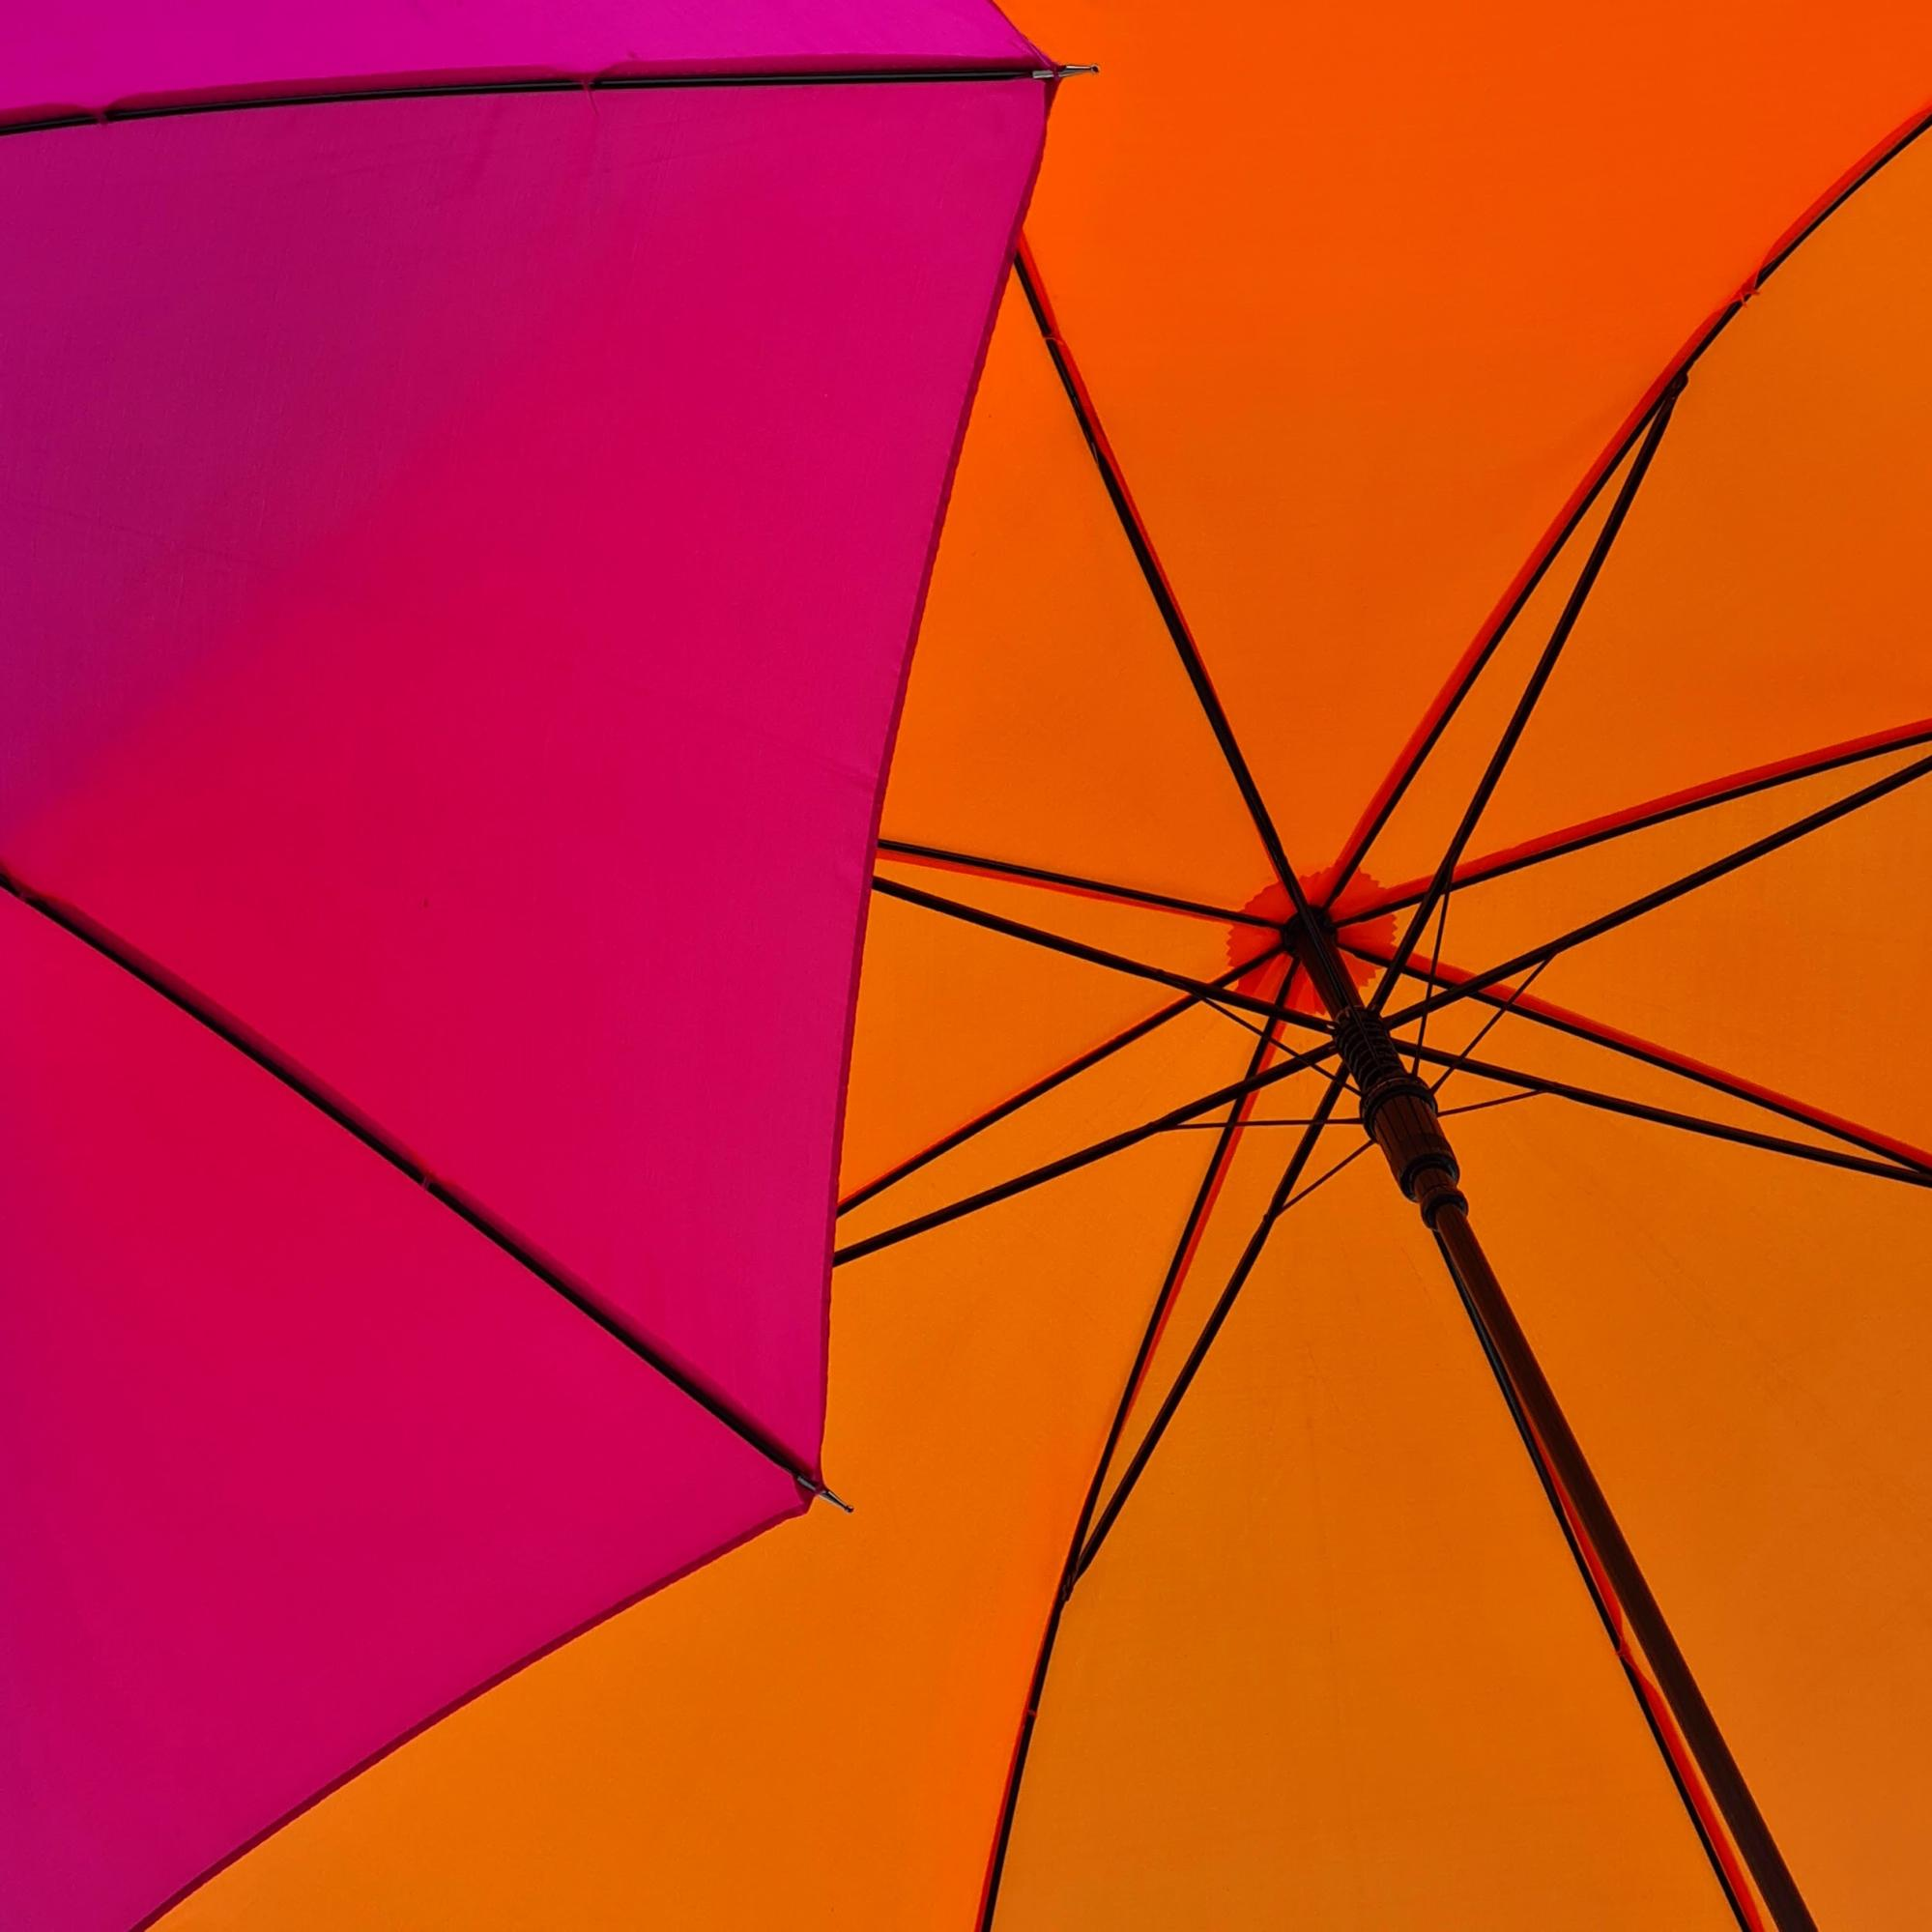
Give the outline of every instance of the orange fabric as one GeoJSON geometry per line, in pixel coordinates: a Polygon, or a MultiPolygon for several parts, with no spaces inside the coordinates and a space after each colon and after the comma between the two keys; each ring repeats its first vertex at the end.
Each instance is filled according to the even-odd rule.
{"type": "Polygon", "coordinates": [[[1234,1925],[1674,1927],[1722,1929],[1730,1919],[1654,1751],[1439,1264],[1406,1264],[1386,1180],[1365,1161],[1289,1214],[1175,1426],[1069,1608],[1048,1689],[996,1920],[1003,1927],[1234,1925]]]}
{"type": "MultiPolygon", "coordinates": [[[[1483,825],[1485,850],[1746,766],[1923,718],[1932,708],[1932,661],[1912,644],[1928,587],[1918,528],[1928,470],[1922,432],[1932,410],[1932,364],[1924,355],[1922,319],[1932,304],[1932,271],[1921,243],[1932,205],[1932,159],[1918,140],[1850,198],[1786,262],[1697,364],[1607,571],[1483,825]]],[[[1403,876],[1433,861],[1445,803],[1466,793],[1580,562],[1586,528],[1552,573],[1433,761],[1427,789],[1377,851],[1378,866],[1403,876]]]]}
{"type": "MultiPolygon", "coordinates": [[[[1723,7],[1226,9],[1042,0],[1019,23],[1060,57],[1103,66],[1060,90],[1030,233],[1056,309],[1290,851],[1310,874],[1332,861],[1441,688],[1643,395],[1814,199],[1932,96],[1932,15],[1918,5],[1723,7]]],[[[1725,1926],[1730,1916],[1427,1238],[1372,1153],[1292,1211],[1066,1617],[1023,1788],[995,1928],[1725,1926]]],[[[173,1916],[169,1927],[971,1927],[1027,1679],[1081,1497],[1213,1136],[1180,1132],[839,1273],[826,1472],[859,1514],[814,1512],[515,1679],[315,1809],[173,1916]]],[[[1932,1570],[1925,1193],[1536,1099],[1451,1120],[1482,1233],[1821,1924],[1905,1931],[1921,1919],[1911,1853],[1931,1802],[1932,1570]]],[[[1860,189],[1755,297],[1698,365],[1645,488],[1471,854],[1754,764],[1931,715],[1922,511],[1930,486],[1932,138],[1860,189]]],[[[1241,908],[1267,886],[1265,860],[1139,578],[1024,303],[1008,298],[967,441],[902,728],[886,833],[1241,908]]],[[[1921,1146],[1927,1143],[1928,784],[1552,964],[1536,993],[1921,1146]]],[[[869,940],[846,1147],[850,1189],[1161,1004],[1165,990],[881,900],[869,940]]],[[[1443,958],[1478,970],[1910,762],[1922,747],[1717,808],[1456,895],[1443,958]]],[[[1237,1023],[1195,1010],[850,1216],[847,1237],[873,1232],[1240,1076],[1255,1042],[1237,1023]]],[[[1601,503],[1561,552],[1368,864],[1385,881],[1430,868],[1600,525],[1601,503]]],[[[1221,970],[1246,931],[897,862],[888,876],[1197,976],[1221,970]]],[[[1294,1132],[1246,1133],[1113,1458],[1117,1480],[1252,1227],[1294,1132]]],[[[1512,1016],[1484,1041],[1485,1057],[1805,1140],[1829,1138],[1512,1016]]],[[[1268,1091],[1257,1116],[1306,1115],[1322,1082],[1304,1075],[1268,1091]]],[[[1454,1050],[1487,1017],[1462,1005],[1429,1025],[1454,1050]]],[[[1345,1124],[1326,1134],[1310,1175],[1362,1143],[1345,1124]]],[[[1445,1104],[1498,1097],[1458,1074],[1445,1104]]]]}
{"type": "Polygon", "coordinates": [[[1932,1204],[1918,1192],[1787,1162],[1766,1185],[1763,1156],[1538,1101],[1469,1117],[1460,1140],[1483,1197],[1485,1237],[1716,1709],[1822,1925],[1910,1926],[1922,1917],[1921,1888],[1909,1852],[1931,1799],[1921,1745],[1932,1690],[1924,1658],[1927,1507],[1932,1472],[1921,1374],[1929,1330],[1922,1292],[1932,1204]],[[1577,1270],[1574,1226],[1588,1217],[1590,1264],[1577,1270]]]}
{"type": "Polygon", "coordinates": [[[1022,298],[1010,290],[994,337],[949,511],[894,759],[884,829],[888,835],[1240,904],[1266,882],[1268,866],[1094,474],[1091,459],[1022,298]]]}
{"type": "Polygon", "coordinates": [[[1510,4],[1471,10],[1219,9],[1210,44],[1190,11],[1141,2],[1048,6],[1027,31],[1102,64],[1101,77],[1063,89],[1028,231],[1065,326],[1230,709],[1255,723],[1250,756],[1308,871],[1331,860],[1413,726],[1576,485],[1677,351],[1747,277],[1799,213],[1932,95],[1932,22],[1911,5],[1873,6],[1825,27],[1804,0],[1742,9],[1644,4],[1606,15],[1510,4]]]}

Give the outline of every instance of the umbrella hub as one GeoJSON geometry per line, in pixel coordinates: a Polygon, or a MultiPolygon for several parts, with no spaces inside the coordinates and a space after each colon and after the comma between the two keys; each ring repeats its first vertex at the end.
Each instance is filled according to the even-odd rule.
{"type": "Polygon", "coordinates": [[[1415,1202],[1430,1227],[1446,1206],[1467,1207],[1459,1186],[1459,1167],[1440,1122],[1431,1089],[1404,1061],[1381,1015],[1363,1002],[1337,947],[1333,924],[1320,909],[1312,908],[1306,915],[1293,918],[1283,928],[1283,943],[1302,965],[1332,1018],[1339,1055],[1356,1088],[1364,1131],[1379,1145],[1403,1195],[1415,1202]]]}

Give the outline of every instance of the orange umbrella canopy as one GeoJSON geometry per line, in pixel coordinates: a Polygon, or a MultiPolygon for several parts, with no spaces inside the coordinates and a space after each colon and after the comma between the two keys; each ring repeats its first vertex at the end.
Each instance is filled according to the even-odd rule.
{"type": "Polygon", "coordinates": [[[1932,545],[1932,140],[1913,145],[1932,85],[1932,14],[1893,4],[1217,10],[1037,0],[1017,24],[1053,54],[1102,71],[1060,88],[1029,221],[1030,285],[1008,290],[980,384],[898,735],[850,1081],[825,1469],[856,1514],[812,1512],[644,1602],[463,1708],[290,1825],[180,1907],[168,1926],[1259,1927],[1917,1926],[1915,1847],[1932,1805],[1932,1448],[1927,983],[1932,545]],[[1507,1402],[1433,1241],[1370,1143],[1328,1045],[1283,862],[1438,1094],[1474,1226],[1774,1847],[1775,1869],[1744,1843],[1534,1418],[1507,1402]],[[1119,1149],[1017,1192],[1007,1183],[1115,1139],[1119,1149]]]}

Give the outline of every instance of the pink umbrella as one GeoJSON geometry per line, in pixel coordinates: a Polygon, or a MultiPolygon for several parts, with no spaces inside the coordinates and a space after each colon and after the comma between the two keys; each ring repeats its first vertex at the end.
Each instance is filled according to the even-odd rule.
{"type": "Polygon", "coordinates": [[[154,9],[101,0],[0,28],[0,187],[10,225],[0,295],[0,593],[8,639],[0,735],[0,1205],[9,1237],[0,1343],[0,1920],[58,1932],[144,1923],[295,1809],[520,1661],[827,1493],[820,1464],[834,1153],[883,761],[966,410],[1039,152],[1053,71],[981,0],[761,0],[644,7],[608,0],[154,9]]]}

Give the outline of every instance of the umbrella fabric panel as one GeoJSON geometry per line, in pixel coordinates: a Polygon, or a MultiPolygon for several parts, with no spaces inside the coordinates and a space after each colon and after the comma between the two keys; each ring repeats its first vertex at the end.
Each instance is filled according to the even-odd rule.
{"type": "Polygon", "coordinates": [[[372,84],[454,84],[667,72],[874,71],[883,68],[1033,67],[1040,58],[994,8],[978,0],[704,0],[642,6],[635,0],[565,0],[534,9],[519,0],[424,0],[406,8],[360,0],[325,8],[266,8],[239,0],[189,0],[161,10],[113,0],[94,4],[23,9],[0,32],[0,122],[65,110],[98,112],[122,103],[214,97],[245,100],[372,84]]]}
{"type": "MultiPolygon", "coordinates": [[[[1697,361],[1634,509],[1481,828],[1483,850],[1497,849],[1713,779],[1932,718],[1932,667],[1918,635],[1932,580],[1919,527],[1932,474],[1932,369],[1923,351],[1932,284],[1923,240],[1932,217],[1932,145],[1920,137],[1890,159],[1775,269],[1697,361]]],[[[1549,629],[1551,597],[1527,610],[1482,684],[1496,686],[1490,711],[1506,710],[1549,629]]],[[[1468,791],[1497,726],[1474,721],[1429,777],[1434,804],[1468,791]]],[[[1377,850],[1383,871],[1404,873],[1429,860],[1430,814],[1416,815],[1377,850]]],[[[1581,562],[1587,533],[1579,530],[1552,575],[1552,591],[1581,562]]]]}
{"type": "MultiPolygon", "coordinates": [[[[1654,1924],[1719,1932],[1734,1923],[1519,1446],[1452,1287],[1377,1207],[1387,1178],[1365,1160],[1285,1215],[1206,1369],[1067,1608],[1022,1790],[995,1921],[1012,1927],[1260,1925],[1621,1928],[1654,1924]]],[[[1329,1130],[1314,1169],[1359,1143],[1355,1130],[1329,1130]]]]}
{"type": "MultiPolygon", "coordinates": [[[[1018,282],[1009,287],[975,404],[920,634],[889,786],[884,831],[906,840],[1242,905],[1267,882],[1269,866],[1105,492],[1018,282]]],[[[1054,109],[1055,131],[1079,121],[1080,104],[1063,91],[1054,109]]]]}
{"type": "MultiPolygon", "coordinates": [[[[1596,1041],[1610,1057],[1576,1079],[1622,1092],[1655,1066],[1676,1071],[1657,1104],[1821,1146],[1926,1166],[1922,1055],[1909,1021],[1892,1029],[1842,1019],[1846,988],[1912,988],[1927,934],[1917,903],[1893,888],[1932,822],[1923,786],[1910,786],[1539,966],[1536,949],[1730,856],[1745,841],[1782,838],[1795,815],[1837,812],[1856,783],[1890,783],[1921,754],[1907,752],[1655,828],[1456,894],[1438,970],[1440,988],[1460,1002],[1429,1015],[1431,1048],[1452,1051],[1491,1024],[1478,1056],[1515,1068],[1540,1068],[1573,1036],[1596,1041]],[[1490,985],[1468,962],[1503,965],[1527,953],[1530,961],[1490,985]],[[1794,944],[1794,920],[1808,937],[1794,944]]],[[[1425,963],[1410,966],[1397,998],[1415,1001],[1427,992],[1425,963]]]]}
{"type": "Polygon", "coordinates": [[[7,1288],[0,1363],[0,1525],[8,1556],[0,1595],[0,1919],[48,1932],[118,1932],[404,1732],[571,1629],[803,1506],[795,1484],[634,1355],[274,1080],[71,936],[11,898],[0,898],[0,1056],[9,1102],[0,1118],[7,1288]]]}
{"type": "MultiPolygon", "coordinates": [[[[1484,1235],[1556,1385],[1820,1922],[1902,1932],[1923,1921],[1922,1891],[1913,1856],[1932,1796],[1924,1741],[1931,1718],[1932,1445],[1921,1375],[1926,1355],[1925,1256],[1932,1240],[1932,1194],[1541,1100],[1471,1118],[1464,1136],[1472,1183],[1484,1190],[1484,1235]]],[[[1605,1055],[1582,1048],[1552,1062],[1572,1080],[1600,1079],[1605,1055]]],[[[1634,1080],[1624,1090],[1654,1093],[1658,1082],[1634,1080]]]]}
{"type": "MultiPolygon", "coordinates": [[[[1206,1207],[1193,1240],[1174,1269],[1167,1312],[1129,1406],[1102,1488],[1104,1511],[1158,1421],[1202,1330],[1269,1203],[1303,1129],[1267,1123],[1308,1120],[1320,1104],[1331,1078],[1325,1067],[1312,1067],[1280,1081],[1253,1098],[1242,1112],[1247,1125],[1215,1163],[1216,1134],[1208,1127],[1187,1130],[1201,1176],[1213,1174],[1206,1207]]],[[[1351,1124],[1356,1110],[1351,1099],[1336,1107],[1340,1120],[1314,1146],[1296,1193],[1341,1186],[1349,1159],[1363,1144],[1351,1124]]],[[[1279,1046],[1261,1058],[1262,1067],[1280,1067],[1288,1051],[1279,1046]]],[[[1168,1254],[1150,1258],[1146,1270],[1159,1282],[1168,1254]]]]}
{"type": "Polygon", "coordinates": [[[1790,223],[1932,97],[1932,18],[1913,0],[1872,0],[1824,25],[1807,0],[1735,9],[1651,1],[1608,14],[1511,1],[1475,10],[1233,8],[1216,14],[1217,51],[1203,54],[1193,15],[1153,0],[1116,6],[1045,0],[1020,17],[1042,43],[1101,63],[1100,82],[1066,93],[1028,232],[1061,320],[1295,862],[1310,873],[1331,864],[1425,712],[1589,470],[1683,343],[1746,281],[1790,223]]]}
{"type": "MultiPolygon", "coordinates": [[[[1628,1035],[1668,1055],[1687,1056],[1723,1080],[1752,1083],[1806,1112],[1846,1124],[1870,1150],[1903,1150],[1923,1163],[1932,1131],[1925,1082],[1932,1064],[1915,1006],[1932,938],[1932,913],[1917,884],[1932,831],[1932,789],[1922,776],[1720,878],[1554,958],[1529,984],[1521,1001],[1612,1037],[1628,1035]]],[[[1836,810],[1862,789],[1901,779],[1927,757],[1922,744],[1679,819],[1457,893],[1452,901],[1442,957],[1451,979],[1513,960],[1806,820],[1836,810]]],[[[1555,1041],[1550,1028],[1513,1018],[1478,1051],[1503,1064],[1543,1066],[1555,1041]]],[[[1480,1004],[1484,1019],[1527,980],[1534,964],[1505,977],[1480,1004]]],[[[1721,1104],[1721,1092],[1706,1086],[1664,1103],[1709,1114],[1721,1104]]],[[[1806,1138],[1802,1122],[1757,1112],[1757,1128],[1806,1138]]],[[[1417,997],[1427,989],[1412,977],[1401,997],[1417,997]]],[[[1601,1087],[1607,1080],[1600,1068],[1580,1078],[1601,1087]]]]}
{"type": "Polygon", "coordinates": [[[1042,130],[1043,89],[1023,81],[358,102],[18,135],[0,143],[16,258],[4,294],[4,579],[14,637],[0,741],[0,854],[17,877],[82,908],[253,1028],[568,1271],[810,1467],[816,1465],[838,1104],[880,768],[954,444],[1042,130]]]}
{"type": "MultiPolygon", "coordinates": [[[[918,999],[873,997],[853,1042],[854,1102],[846,1120],[841,1194],[851,1204],[839,1220],[840,1243],[906,1217],[913,1208],[897,1187],[869,1202],[869,1191],[969,1122],[1029,1091],[1039,1080],[1172,1006],[1182,995],[1137,977],[1116,973],[920,907],[880,895],[869,914],[868,946],[920,990],[918,999]]],[[[1090,917],[1092,903],[1057,898],[1027,908],[1064,936],[1099,944],[1122,938],[1112,920],[1090,917]]],[[[910,879],[969,906],[981,902],[982,880],[880,862],[880,877],[910,879]]],[[[1242,1033],[1236,1023],[1216,1021],[1231,1059],[1226,1079],[1239,1075],[1242,1033]]]]}

